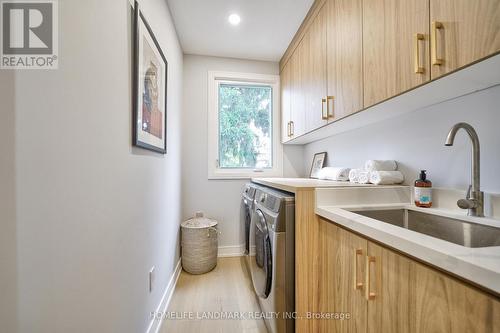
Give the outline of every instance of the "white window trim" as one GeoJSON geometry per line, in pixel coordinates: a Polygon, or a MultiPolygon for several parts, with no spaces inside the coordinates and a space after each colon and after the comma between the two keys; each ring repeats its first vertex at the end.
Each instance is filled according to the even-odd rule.
{"type": "Polygon", "coordinates": [[[254,177],[282,177],[283,173],[283,152],[281,143],[280,106],[280,80],[279,75],[272,75],[249,73],[210,71],[208,73],[208,179],[246,179],[254,177]],[[269,169],[255,170],[233,169],[222,169],[218,167],[218,146],[219,141],[218,128],[218,99],[219,97],[218,90],[220,82],[225,83],[230,82],[234,83],[236,82],[262,84],[266,84],[271,86],[273,90],[272,99],[273,108],[272,115],[273,167],[269,169]]]}

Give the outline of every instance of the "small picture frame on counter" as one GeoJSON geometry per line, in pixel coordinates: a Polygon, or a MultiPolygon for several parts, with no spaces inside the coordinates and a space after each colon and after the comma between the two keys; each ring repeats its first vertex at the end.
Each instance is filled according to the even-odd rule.
{"type": "Polygon", "coordinates": [[[315,154],[313,159],[309,177],[311,178],[318,179],[318,173],[323,167],[324,166],[327,154],[326,152],[321,152],[315,154]]]}

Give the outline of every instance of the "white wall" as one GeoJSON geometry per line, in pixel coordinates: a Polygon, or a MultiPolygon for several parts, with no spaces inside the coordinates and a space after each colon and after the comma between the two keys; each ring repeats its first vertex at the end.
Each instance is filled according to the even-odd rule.
{"type": "Polygon", "coordinates": [[[500,167],[500,155],[499,151],[500,137],[499,125],[500,121],[500,85],[488,89],[451,100],[386,121],[334,136],[305,146],[304,168],[309,168],[314,152],[328,151],[328,165],[354,167],[361,167],[366,159],[394,159],[398,161],[401,169],[405,175],[407,184],[412,184],[417,177],[420,169],[428,169],[428,176],[433,182],[435,187],[453,188],[465,190],[470,182],[470,166],[471,154],[470,141],[466,133],[462,131],[458,132],[454,147],[444,147],[445,138],[451,126],[462,121],[470,123],[477,130],[481,144],[481,179],[483,191],[500,194],[500,179],[498,171],[500,167]]]}
{"type": "MultiPolygon", "coordinates": [[[[222,233],[219,238],[219,246],[238,246],[244,243],[243,230],[240,225],[240,196],[243,186],[249,180],[208,180],[207,133],[207,95],[208,91],[207,82],[208,78],[207,73],[212,70],[268,74],[279,74],[278,63],[191,55],[184,55],[184,84],[183,127],[183,151],[182,155],[183,177],[182,181],[183,195],[183,205],[182,214],[184,219],[193,216],[196,211],[203,211],[205,215],[219,220],[219,229],[222,233]]],[[[302,147],[285,147],[284,154],[284,174],[291,177],[303,174],[302,155],[302,147]]]]}
{"type": "Polygon", "coordinates": [[[13,71],[0,70],[0,99],[1,103],[0,112],[0,296],[0,332],[16,332],[17,300],[17,248],[16,231],[15,170],[15,79],[13,71]]]}
{"type": "MultiPolygon", "coordinates": [[[[131,11],[128,1],[59,1],[59,69],[52,71],[17,71],[15,86],[15,129],[17,229],[18,300],[17,313],[20,332],[144,332],[149,324],[149,313],[156,308],[179,257],[180,188],[181,170],[180,160],[182,81],[182,53],[166,3],[162,0],[141,0],[142,8],[168,60],[168,152],[166,156],[131,147],[131,11]],[[148,271],[156,265],[156,286],[150,295],[148,288],[148,271]]],[[[0,332],[14,332],[6,328],[2,317],[0,332]]]]}

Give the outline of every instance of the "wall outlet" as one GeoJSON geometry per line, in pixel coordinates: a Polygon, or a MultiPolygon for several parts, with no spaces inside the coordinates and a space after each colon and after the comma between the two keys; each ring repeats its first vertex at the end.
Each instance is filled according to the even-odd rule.
{"type": "Polygon", "coordinates": [[[153,289],[155,277],[155,266],[154,266],[150,269],[149,274],[149,292],[151,293],[153,289]]]}

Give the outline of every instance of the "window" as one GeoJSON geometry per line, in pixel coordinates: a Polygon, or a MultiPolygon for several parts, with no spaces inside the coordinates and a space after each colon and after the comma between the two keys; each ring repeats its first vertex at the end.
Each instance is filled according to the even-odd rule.
{"type": "Polygon", "coordinates": [[[208,108],[209,112],[208,135],[209,178],[244,178],[282,175],[282,153],[279,138],[279,76],[254,74],[209,72],[209,103],[208,108]]]}

